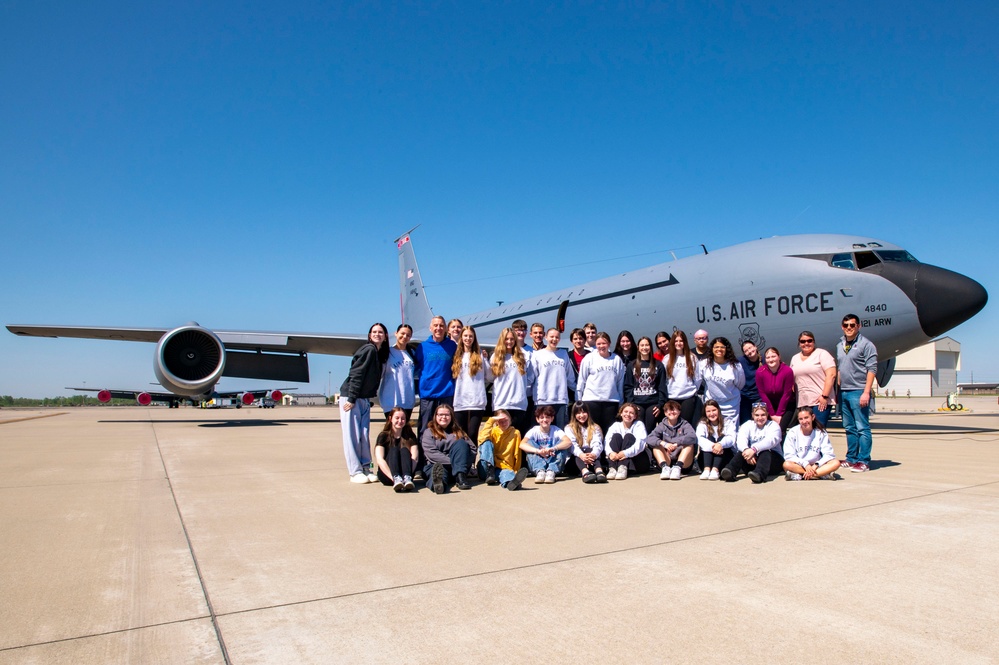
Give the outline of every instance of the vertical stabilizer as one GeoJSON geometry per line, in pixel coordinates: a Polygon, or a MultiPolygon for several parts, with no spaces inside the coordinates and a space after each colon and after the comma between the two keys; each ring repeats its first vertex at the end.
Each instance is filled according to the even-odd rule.
{"type": "Polygon", "coordinates": [[[433,315],[424,291],[424,284],[417,263],[410,236],[417,226],[396,239],[399,258],[400,294],[402,322],[409,324],[413,328],[414,336],[419,337],[423,336],[429,328],[433,315]]]}

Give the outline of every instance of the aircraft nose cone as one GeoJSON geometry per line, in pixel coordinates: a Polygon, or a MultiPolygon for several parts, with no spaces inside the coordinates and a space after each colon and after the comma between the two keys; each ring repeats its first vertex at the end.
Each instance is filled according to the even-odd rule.
{"type": "Polygon", "coordinates": [[[976,281],[965,276],[942,268],[926,264],[920,264],[915,279],[915,295],[913,299],[921,327],[929,337],[936,337],[969,319],[979,312],[987,304],[988,294],[984,287],[976,281]]]}

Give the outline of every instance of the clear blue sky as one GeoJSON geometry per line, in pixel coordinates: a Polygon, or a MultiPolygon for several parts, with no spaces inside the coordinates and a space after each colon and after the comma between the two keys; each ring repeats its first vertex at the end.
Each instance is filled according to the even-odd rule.
{"type": "MultiPolygon", "coordinates": [[[[968,274],[999,295],[996,261],[999,220],[999,9],[995,2],[899,3],[679,3],[551,8],[547,3],[355,4],[247,2],[77,3],[0,0],[0,303],[3,323],[171,326],[195,320],[210,327],[319,332],[363,332],[372,321],[399,322],[395,235],[421,223],[414,240],[434,310],[448,317],[665,259],[637,254],[702,243],[713,249],[763,236],[811,232],[859,232],[901,244],[921,260],[968,274]],[[469,280],[582,263],[574,268],[473,282],[469,280]]],[[[128,388],[152,382],[152,345],[20,338],[0,335],[0,394],[51,397],[70,385],[128,388]]],[[[963,344],[962,380],[999,381],[996,303],[949,334],[963,344]]],[[[313,355],[311,393],[340,385],[347,360],[313,355]]]]}

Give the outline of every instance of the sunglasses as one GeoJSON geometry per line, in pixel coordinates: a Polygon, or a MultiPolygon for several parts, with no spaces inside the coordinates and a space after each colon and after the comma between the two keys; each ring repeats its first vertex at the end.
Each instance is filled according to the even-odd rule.
{"type": "Polygon", "coordinates": [[[814,343],[814,339],[800,339],[798,340],[799,344],[810,344],[814,343]]]}
{"type": "Polygon", "coordinates": [[[856,323],[845,323],[841,326],[845,329],[849,329],[858,327],[856,323]]]}

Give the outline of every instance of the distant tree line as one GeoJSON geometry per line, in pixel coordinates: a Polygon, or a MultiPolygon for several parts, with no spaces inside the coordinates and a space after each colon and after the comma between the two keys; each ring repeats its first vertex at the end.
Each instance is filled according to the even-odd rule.
{"type": "Polygon", "coordinates": [[[101,404],[94,396],[82,395],[36,398],[13,397],[9,395],[1,395],[0,400],[0,407],[55,407],[92,406],[139,406],[134,399],[112,399],[109,403],[101,404]]]}

